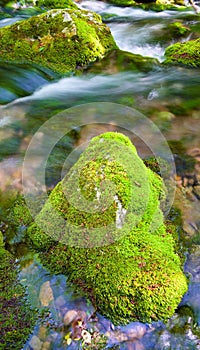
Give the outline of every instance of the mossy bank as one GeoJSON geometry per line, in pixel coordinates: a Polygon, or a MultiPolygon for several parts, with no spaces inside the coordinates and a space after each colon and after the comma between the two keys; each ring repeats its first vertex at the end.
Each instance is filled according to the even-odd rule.
{"type": "Polygon", "coordinates": [[[0,29],[0,51],[1,59],[9,61],[32,62],[50,68],[55,71],[62,73],[75,70],[77,67],[87,65],[87,64],[105,56],[110,51],[117,48],[109,29],[102,21],[100,16],[92,12],[78,9],[54,9],[41,14],[0,29]]]}
{"type": "Polygon", "coordinates": [[[200,39],[195,39],[197,40],[192,40],[182,43],[177,43],[172,45],[168,47],[167,48],[165,52],[166,60],[163,62],[166,64],[181,64],[186,65],[192,67],[200,67],[200,39]]]}
{"type": "Polygon", "coordinates": [[[76,9],[78,8],[75,3],[71,0],[39,0],[33,1],[34,0],[30,1],[34,6],[37,6],[47,8],[59,9],[62,8],[71,8],[76,9]]]}
{"type": "Polygon", "coordinates": [[[0,316],[1,332],[0,345],[0,349],[8,350],[12,349],[21,350],[29,335],[32,330],[37,317],[35,311],[30,309],[28,304],[25,299],[25,291],[23,287],[18,283],[17,278],[17,273],[15,259],[7,250],[5,250],[2,233],[0,232],[0,302],[0,307],[1,311],[0,316]]]}
{"type": "Polygon", "coordinates": [[[153,320],[166,319],[173,314],[187,288],[187,282],[182,269],[180,258],[176,251],[176,242],[170,225],[166,230],[159,202],[165,199],[165,192],[163,183],[160,177],[147,168],[137,154],[136,150],[128,138],[121,134],[109,132],[95,137],[66,176],[53,190],[44,206],[27,232],[27,241],[37,250],[42,252],[41,257],[44,264],[55,273],[63,273],[68,275],[69,280],[86,292],[98,310],[116,323],[132,320],[149,321],[153,320]]]}

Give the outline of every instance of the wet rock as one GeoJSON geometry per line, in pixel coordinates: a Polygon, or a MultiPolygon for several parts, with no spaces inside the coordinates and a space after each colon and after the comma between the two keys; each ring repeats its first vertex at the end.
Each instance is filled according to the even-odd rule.
{"type": "Polygon", "coordinates": [[[121,330],[127,334],[129,340],[138,339],[142,338],[147,331],[148,327],[144,324],[139,322],[135,322],[128,324],[126,327],[122,327],[121,330]]]}
{"type": "Polygon", "coordinates": [[[66,302],[65,298],[61,295],[60,296],[56,298],[55,302],[55,306],[58,308],[59,308],[63,307],[66,303],[66,302]]]}
{"type": "Polygon", "coordinates": [[[196,232],[196,228],[195,228],[194,224],[193,224],[190,222],[184,221],[183,226],[183,230],[186,232],[189,237],[193,237],[194,236],[196,232]]]}
{"type": "Polygon", "coordinates": [[[49,341],[45,341],[42,346],[42,350],[49,350],[51,346],[51,343],[49,341]]]}
{"type": "Polygon", "coordinates": [[[38,334],[39,339],[44,341],[46,338],[47,332],[47,328],[43,326],[40,326],[38,334]]]}
{"type": "Polygon", "coordinates": [[[141,339],[145,334],[147,332],[148,328],[145,324],[138,322],[133,322],[125,326],[120,328],[119,330],[108,332],[106,334],[109,338],[109,340],[112,344],[119,343],[126,341],[136,341],[137,339],[141,339]]]}
{"type": "Polygon", "coordinates": [[[38,337],[34,335],[33,336],[30,341],[29,344],[29,345],[31,348],[31,350],[41,350],[42,348],[42,343],[38,337]]]}
{"type": "Polygon", "coordinates": [[[127,350],[143,350],[145,349],[143,344],[141,342],[137,341],[133,342],[135,343],[129,342],[127,342],[127,350]]]}
{"type": "Polygon", "coordinates": [[[64,316],[63,321],[63,322],[65,325],[66,326],[70,325],[77,317],[78,316],[78,312],[75,310],[69,310],[69,312],[68,310],[64,316]]]}
{"type": "Polygon", "coordinates": [[[47,281],[43,283],[40,289],[39,298],[42,305],[43,306],[49,306],[50,302],[52,302],[54,298],[53,296],[53,292],[49,281],[47,281]]]}
{"type": "Polygon", "coordinates": [[[196,245],[192,247],[190,256],[188,258],[185,265],[185,269],[188,273],[189,271],[190,276],[192,276],[192,281],[196,282],[200,282],[200,246],[196,245]]]}

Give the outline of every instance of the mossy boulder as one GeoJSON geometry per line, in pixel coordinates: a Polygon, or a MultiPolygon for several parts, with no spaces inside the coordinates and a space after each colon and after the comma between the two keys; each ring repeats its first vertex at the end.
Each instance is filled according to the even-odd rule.
{"type": "Polygon", "coordinates": [[[161,8],[160,9],[160,10],[164,9],[166,7],[177,5],[185,5],[184,0],[141,0],[143,1],[139,0],[109,0],[106,2],[109,2],[118,6],[133,6],[145,4],[153,4],[157,6],[157,9],[161,8]],[[163,9],[162,7],[163,5],[163,9]]]}
{"type": "Polygon", "coordinates": [[[187,282],[183,272],[181,260],[177,252],[177,243],[175,232],[171,225],[165,226],[160,204],[165,199],[165,189],[161,178],[146,166],[137,154],[135,147],[127,137],[119,133],[109,132],[92,139],[89,145],[61,182],[56,185],[42,209],[28,229],[27,236],[29,243],[38,250],[42,251],[41,258],[44,264],[57,273],[64,273],[68,275],[68,279],[86,292],[98,310],[116,323],[132,320],[149,321],[169,318],[174,312],[187,288],[187,282]]]}
{"type": "Polygon", "coordinates": [[[166,64],[172,63],[175,64],[183,64],[189,66],[196,67],[200,67],[200,39],[195,39],[197,40],[192,40],[182,43],[177,43],[170,46],[165,50],[165,54],[166,58],[164,62],[166,64]]]}
{"type": "Polygon", "coordinates": [[[5,248],[4,246],[2,233],[0,231],[0,310],[1,308],[0,317],[1,330],[0,347],[2,349],[12,349],[21,350],[32,330],[36,319],[36,315],[35,311],[30,309],[24,297],[25,295],[25,289],[21,286],[17,280],[17,273],[15,259],[5,248]]]}
{"type": "Polygon", "coordinates": [[[75,3],[71,0],[40,0],[36,1],[31,1],[37,6],[47,8],[51,8],[55,9],[62,8],[72,8],[76,9],[78,8],[75,3]]]}
{"type": "Polygon", "coordinates": [[[160,65],[159,61],[156,58],[146,57],[117,49],[114,50],[101,60],[97,60],[96,62],[90,64],[86,69],[87,72],[94,73],[98,73],[115,74],[118,72],[128,71],[148,72],[159,67],[160,65]]]}
{"type": "Polygon", "coordinates": [[[0,52],[2,60],[23,61],[39,64],[61,73],[74,70],[79,66],[82,66],[105,56],[108,52],[117,47],[108,27],[102,23],[101,17],[93,12],[77,9],[54,9],[41,14],[0,29],[0,52]]]}

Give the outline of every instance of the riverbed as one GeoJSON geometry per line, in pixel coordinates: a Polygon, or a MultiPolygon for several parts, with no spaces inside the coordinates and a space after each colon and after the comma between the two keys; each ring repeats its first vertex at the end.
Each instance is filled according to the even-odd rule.
{"type": "MultiPolygon", "coordinates": [[[[154,58],[156,63],[147,69],[142,67],[135,69],[126,68],[122,59],[119,65],[114,55],[108,60],[91,64],[84,69],[61,76],[47,69],[26,63],[16,63],[0,62],[0,188],[4,193],[18,191],[22,193],[24,185],[34,191],[37,185],[31,177],[27,186],[22,180],[22,172],[27,148],[35,133],[42,138],[41,129],[45,122],[66,110],[70,117],[78,110],[77,124],[69,123],[74,132],[69,134],[65,140],[60,142],[56,149],[54,167],[50,161],[46,171],[46,186],[51,189],[63,176],[62,169],[66,158],[73,154],[68,162],[74,162],[81,151],[81,144],[86,145],[93,136],[109,130],[122,130],[123,126],[128,134],[130,130],[140,156],[144,158],[152,155],[153,141],[158,156],[165,157],[155,140],[148,139],[146,135],[149,131],[148,120],[158,129],[170,146],[177,169],[172,175],[177,187],[173,203],[181,210],[187,249],[186,254],[185,271],[190,279],[189,289],[181,303],[179,309],[167,323],[157,322],[146,326],[146,330],[141,337],[142,324],[130,324],[126,327],[116,326],[99,314],[94,317],[94,307],[83,295],[76,293],[72,286],[68,285],[65,275],[50,274],[42,265],[37,255],[32,254],[20,241],[20,237],[9,237],[9,245],[14,253],[19,264],[19,279],[27,290],[27,297],[32,306],[38,308],[48,308],[49,316],[39,320],[23,349],[81,349],[79,342],[72,342],[69,346],[66,340],[66,330],[63,326],[63,319],[70,310],[86,312],[88,319],[88,329],[90,333],[99,332],[109,337],[109,342],[105,348],[145,350],[178,349],[200,349],[200,339],[198,326],[200,326],[200,252],[199,243],[200,213],[200,96],[199,92],[200,78],[200,70],[177,65],[168,67],[163,65],[165,47],[179,40],[184,41],[199,37],[200,29],[199,16],[190,8],[183,10],[167,10],[160,12],[138,8],[121,8],[98,1],[81,1],[78,6],[98,12],[110,28],[119,48],[125,51],[154,58]],[[178,37],[169,31],[170,24],[178,21],[191,29],[186,36],[178,37]],[[137,136],[134,115],[141,114],[144,124],[137,136]],[[128,109],[133,117],[131,122],[121,111],[128,109]],[[139,329],[135,337],[130,337],[130,330],[139,329]],[[104,109],[105,114],[102,118],[101,109],[104,109]]],[[[22,11],[12,13],[10,18],[0,20],[0,26],[4,26],[29,16],[29,11],[22,11]]],[[[37,164],[39,158],[35,158],[33,164],[37,164]]]]}

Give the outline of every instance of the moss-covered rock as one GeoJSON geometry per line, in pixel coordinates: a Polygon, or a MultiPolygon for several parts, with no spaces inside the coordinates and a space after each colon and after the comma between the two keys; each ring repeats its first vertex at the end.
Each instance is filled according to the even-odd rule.
{"type": "Polygon", "coordinates": [[[165,54],[166,58],[164,62],[164,64],[170,64],[168,63],[179,64],[183,64],[189,66],[196,67],[200,67],[200,39],[195,39],[197,40],[193,40],[182,43],[177,43],[170,46],[165,50],[165,54]]]}
{"type": "Polygon", "coordinates": [[[15,258],[4,248],[3,237],[0,231],[0,310],[1,308],[0,317],[1,330],[0,347],[2,349],[14,349],[18,350],[22,348],[32,330],[36,317],[34,311],[30,309],[24,298],[25,291],[21,285],[17,281],[17,275],[15,258]]]}
{"type": "Polygon", "coordinates": [[[108,27],[102,23],[101,17],[93,12],[81,10],[67,9],[59,9],[55,10],[51,10],[40,15],[32,17],[23,21],[17,22],[14,24],[0,29],[0,51],[1,59],[8,60],[33,62],[50,68],[56,71],[63,73],[68,71],[75,70],[78,66],[82,66],[105,56],[108,52],[117,47],[108,27]]]}
{"type": "Polygon", "coordinates": [[[101,60],[97,60],[96,62],[90,64],[86,69],[87,72],[94,73],[102,73],[111,74],[130,70],[131,71],[148,72],[160,66],[159,62],[156,58],[146,57],[117,49],[118,50],[114,50],[101,60]]]}
{"type": "Polygon", "coordinates": [[[184,0],[141,0],[143,1],[139,0],[108,0],[107,2],[113,3],[114,4],[118,6],[137,6],[138,4],[142,5],[143,4],[153,4],[157,6],[157,9],[161,8],[160,9],[160,10],[164,9],[170,6],[179,5],[185,5],[184,0]]]}
{"type": "Polygon", "coordinates": [[[35,5],[40,7],[49,8],[57,9],[60,8],[71,8],[76,9],[78,8],[75,3],[71,0],[37,0],[39,1],[34,1],[35,5]]]}
{"type": "Polygon", "coordinates": [[[38,250],[43,251],[41,257],[44,263],[55,272],[68,274],[69,281],[74,283],[87,292],[97,309],[103,314],[109,317],[115,322],[126,322],[130,320],[140,320],[145,321],[165,319],[171,316],[176,308],[187,289],[187,282],[182,270],[181,261],[177,253],[177,242],[171,225],[166,229],[160,207],[160,201],[166,196],[162,180],[158,175],[144,165],[143,161],[138,156],[136,150],[128,138],[121,134],[110,132],[94,137],[88,147],[62,181],[56,186],[33,224],[28,228],[28,240],[38,250]]]}

